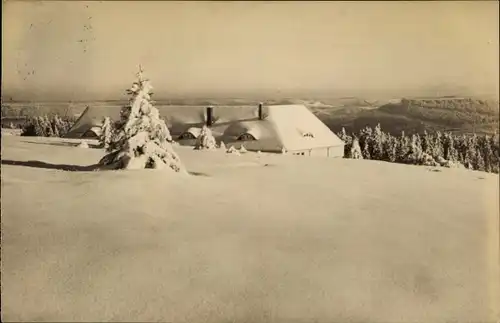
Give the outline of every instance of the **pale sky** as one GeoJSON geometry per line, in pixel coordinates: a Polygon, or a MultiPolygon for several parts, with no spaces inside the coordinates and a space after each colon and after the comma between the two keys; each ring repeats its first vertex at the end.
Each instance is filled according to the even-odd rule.
{"type": "Polygon", "coordinates": [[[187,2],[104,1],[24,2],[8,1],[2,7],[2,79],[3,93],[41,98],[56,93],[78,99],[103,96],[110,98],[119,97],[132,81],[139,64],[143,66],[159,96],[187,93],[227,93],[264,91],[322,91],[331,92],[375,90],[398,91],[445,84],[466,86],[476,91],[498,93],[499,65],[499,7],[497,1],[443,2],[187,2]]]}

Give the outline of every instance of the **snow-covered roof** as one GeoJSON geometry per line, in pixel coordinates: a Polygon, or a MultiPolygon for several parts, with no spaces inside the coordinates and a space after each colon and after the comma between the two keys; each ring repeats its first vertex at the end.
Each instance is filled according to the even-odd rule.
{"type": "MultiPolygon", "coordinates": [[[[250,150],[273,151],[281,152],[282,146],[291,151],[341,146],[345,144],[335,134],[304,105],[272,105],[263,107],[264,120],[258,120],[258,106],[247,106],[231,107],[227,106],[213,107],[213,124],[211,128],[213,134],[217,141],[221,140],[227,143],[235,142],[243,134],[247,133],[253,136],[256,140],[251,142],[245,142],[246,148],[250,150]]],[[[164,118],[172,136],[175,138],[188,131],[195,135],[205,123],[206,117],[206,107],[198,106],[158,106],[160,117],[164,118]]],[[[121,107],[94,108],[90,107],[85,110],[82,115],[69,132],[68,137],[79,137],[92,126],[100,126],[104,117],[108,115],[113,121],[119,119],[121,107]]]]}

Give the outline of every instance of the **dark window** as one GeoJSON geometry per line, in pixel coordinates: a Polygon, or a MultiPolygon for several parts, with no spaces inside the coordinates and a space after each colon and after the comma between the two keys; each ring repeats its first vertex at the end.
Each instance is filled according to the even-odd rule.
{"type": "Polygon", "coordinates": [[[181,134],[178,139],[180,140],[189,139],[196,139],[196,138],[193,134],[189,132],[184,132],[186,133],[181,134]]]}
{"type": "Polygon", "coordinates": [[[237,140],[240,141],[252,141],[257,139],[252,135],[248,133],[244,133],[246,134],[242,134],[240,137],[239,136],[237,140]]]}

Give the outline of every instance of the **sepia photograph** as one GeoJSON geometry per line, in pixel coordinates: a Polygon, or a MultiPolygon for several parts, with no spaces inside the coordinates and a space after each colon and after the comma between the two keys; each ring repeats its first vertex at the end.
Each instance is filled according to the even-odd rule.
{"type": "Polygon", "coordinates": [[[316,322],[375,323],[500,322],[500,214],[499,1],[77,1],[2,0],[1,103],[1,322],[174,322],[205,323],[316,322]]]}

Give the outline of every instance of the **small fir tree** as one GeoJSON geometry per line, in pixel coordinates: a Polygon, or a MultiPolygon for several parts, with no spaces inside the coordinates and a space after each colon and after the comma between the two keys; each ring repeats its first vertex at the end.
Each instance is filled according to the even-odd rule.
{"type": "Polygon", "coordinates": [[[404,132],[405,131],[402,131],[400,137],[398,137],[398,143],[396,149],[396,162],[402,163],[406,163],[407,161],[407,156],[409,152],[410,148],[409,141],[404,132]]]}
{"type": "Polygon", "coordinates": [[[384,153],[383,144],[385,140],[385,137],[382,131],[380,124],[377,124],[373,133],[371,143],[372,143],[371,158],[377,160],[383,160],[384,158],[384,153]]]}
{"type": "Polygon", "coordinates": [[[356,137],[354,137],[349,153],[349,156],[347,157],[354,159],[363,159],[363,156],[361,148],[359,143],[359,139],[356,137]]]}
{"type": "Polygon", "coordinates": [[[204,125],[202,128],[201,132],[196,141],[194,149],[199,150],[206,149],[211,150],[216,149],[216,141],[213,135],[211,130],[208,126],[204,125]]]}
{"type": "Polygon", "coordinates": [[[394,137],[390,135],[389,134],[383,144],[384,155],[384,159],[385,161],[394,162],[396,161],[397,149],[397,139],[394,137]]]}
{"type": "Polygon", "coordinates": [[[57,122],[57,115],[56,115],[52,117],[51,121],[51,125],[53,132],[54,136],[57,137],[61,137],[61,133],[60,135],[59,128],[57,122]]]}
{"type": "Polygon", "coordinates": [[[151,98],[152,92],[152,87],[147,79],[143,77],[142,67],[137,75],[137,80],[127,92],[131,96],[130,101],[130,105],[122,110],[122,118],[118,128],[114,131],[110,145],[114,149],[100,160],[100,164],[113,169],[139,169],[150,168],[161,169],[163,168],[172,170],[176,172],[185,172],[185,169],[171,144],[172,138],[168,129],[164,121],[160,118],[158,110],[152,104],[151,98]]]}
{"type": "Polygon", "coordinates": [[[44,121],[44,120],[41,116],[39,117],[35,117],[33,120],[35,131],[36,136],[43,137],[47,136],[46,135],[46,130],[45,132],[46,127],[44,121]]]}
{"type": "Polygon", "coordinates": [[[111,120],[109,117],[105,117],[103,120],[101,128],[101,132],[99,136],[99,146],[107,150],[109,149],[111,140],[112,130],[112,125],[111,120]]]}
{"type": "Polygon", "coordinates": [[[52,127],[52,123],[47,115],[46,115],[42,118],[44,119],[45,131],[47,136],[50,137],[54,137],[55,135],[52,127]]]}

